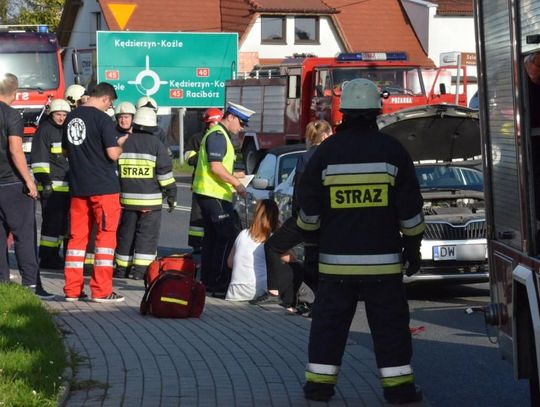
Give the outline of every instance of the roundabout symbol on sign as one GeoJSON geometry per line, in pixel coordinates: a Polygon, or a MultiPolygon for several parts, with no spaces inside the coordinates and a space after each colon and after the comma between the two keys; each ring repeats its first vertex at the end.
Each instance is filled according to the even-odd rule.
{"type": "Polygon", "coordinates": [[[150,96],[158,92],[161,84],[167,84],[167,81],[161,81],[157,73],[150,69],[149,55],[146,55],[146,68],[138,73],[134,81],[128,81],[128,85],[129,84],[135,85],[138,91],[143,95],[150,96]],[[147,88],[143,86],[142,82],[145,77],[150,77],[154,83],[151,87],[147,88]]]}

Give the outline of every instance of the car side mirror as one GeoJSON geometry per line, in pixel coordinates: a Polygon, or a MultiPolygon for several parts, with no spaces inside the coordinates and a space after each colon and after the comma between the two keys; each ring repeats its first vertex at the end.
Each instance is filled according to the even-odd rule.
{"type": "Polygon", "coordinates": [[[263,190],[267,189],[269,185],[269,180],[265,178],[254,178],[251,183],[251,186],[252,184],[253,188],[263,190]]]}

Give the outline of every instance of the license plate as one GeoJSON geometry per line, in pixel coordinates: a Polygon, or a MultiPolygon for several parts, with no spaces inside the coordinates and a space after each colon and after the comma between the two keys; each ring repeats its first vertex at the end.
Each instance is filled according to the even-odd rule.
{"type": "Polygon", "coordinates": [[[454,245],[450,246],[434,246],[433,249],[433,260],[437,261],[444,260],[456,260],[457,256],[456,255],[456,247],[457,246],[454,245]]]}

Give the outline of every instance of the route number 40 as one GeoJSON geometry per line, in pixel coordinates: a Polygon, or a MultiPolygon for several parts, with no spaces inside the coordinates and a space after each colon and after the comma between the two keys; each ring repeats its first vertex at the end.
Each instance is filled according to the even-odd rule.
{"type": "Polygon", "coordinates": [[[197,77],[209,77],[210,73],[210,69],[208,68],[197,68],[196,73],[197,77]]]}

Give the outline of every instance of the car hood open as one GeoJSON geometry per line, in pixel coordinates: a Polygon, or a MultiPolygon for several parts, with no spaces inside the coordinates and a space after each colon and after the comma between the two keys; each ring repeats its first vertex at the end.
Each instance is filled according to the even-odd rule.
{"type": "Polygon", "coordinates": [[[379,116],[378,120],[379,130],[398,139],[407,150],[414,161],[434,160],[449,162],[453,160],[468,159],[479,156],[481,152],[480,132],[478,118],[478,111],[460,106],[444,104],[426,105],[407,109],[379,116]]]}

